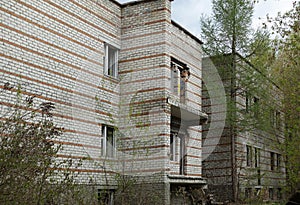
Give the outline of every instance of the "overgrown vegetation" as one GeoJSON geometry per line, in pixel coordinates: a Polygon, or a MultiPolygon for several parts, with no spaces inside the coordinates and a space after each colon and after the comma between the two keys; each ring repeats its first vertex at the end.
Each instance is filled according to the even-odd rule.
{"type": "Polygon", "coordinates": [[[34,96],[28,96],[22,95],[21,87],[15,88],[8,83],[5,83],[4,88],[0,91],[2,96],[6,96],[6,103],[2,100],[1,107],[0,134],[0,204],[58,204],[64,201],[68,202],[70,195],[74,194],[74,173],[68,170],[74,163],[70,160],[56,160],[55,157],[62,147],[54,142],[63,134],[62,129],[53,123],[53,119],[52,112],[55,107],[53,103],[49,102],[36,102],[34,96]]]}
{"type": "Polygon", "coordinates": [[[270,72],[270,76],[276,81],[283,91],[284,97],[282,101],[284,115],[284,119],[286,127],[285,131],[286,141],[280,148],[286,151],[284,153],[287,161],[286,166],[288,178],[287,179],[287,191],[292,194],[299,188],[300,180],[300,154],[299,150],[300,144],[300,72],[300,1],[294,1],[293,5],[293,9],[283,14],[279,14],[275,19],[269,18],[268,24],[273,33],[280,35],[274,40],[274,49],[276,52],[276,58],[272,65],[270,72]]]}

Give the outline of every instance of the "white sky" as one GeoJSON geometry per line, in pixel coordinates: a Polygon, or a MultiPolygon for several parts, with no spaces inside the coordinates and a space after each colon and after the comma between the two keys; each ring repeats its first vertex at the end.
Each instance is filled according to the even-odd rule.
{"type": "MultiPolygon", "coordinates": [[[[212,5],[211,0],[174,0],[172,3],[172,19],[188,30],[193,34],[199,38],[200,30],[199,19],[202,14],[209,15],[211,14],[211,9],[212,5]]],[[[272,17],[276,16],[278,12],[284,12],[291,9],[293,0],[260,0],[260,2],[254,6],[255,8],[253,20],[253,27],[256,28],[262,24],[263,20],[266,20],[266,15],[268,14],[272,17]],[[261,16],[262,20],[257,19],[261,16]]],[[[129,2],[133,0],[117,0],[121,3],[129,2]]]]}

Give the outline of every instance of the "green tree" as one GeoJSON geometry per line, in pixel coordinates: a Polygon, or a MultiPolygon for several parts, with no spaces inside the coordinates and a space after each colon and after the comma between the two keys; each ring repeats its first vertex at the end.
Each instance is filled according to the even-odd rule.
{"type": "Polygon", "coordinates": [[[241,156],[242,146],[236,146],[237,138],[241,133],[250,132],[254,133],[260,128],[265,128],[261,122],[270,122],[262,117],[269,117],[268,113],[261,114],[268,109],[262,109],[262,104],[268,105],[271,92],[267,92],[272,82],[269,81],[267,73],[269,64],[264,60],[273,58],[274,53],[272,49],[268,33],[262,29],[255,30],[251,28],[252,19],[254,10],[255,0],[213,0],[212,17],[201,17],[201,36],[204,42],[203,47],[204,52],[209,56],[213,56],[212,60],[218,69],[223,81],[227,96],[227,114],[226,125],[228,129],[227,135],[230,136],[231,152],[231,164],[232,170],[231,174],[232,188],[232,200],[236,201],[239,197],[240,175],[242,168],[244,156],[241,156]],[[239,104],[238,99],[241,95],[245,102],[244,111],[239,104]]]}
{"type": "Polygon", "coordinates": [[[300,141],[300,68],[300,2],[296,0],[293,4],[293,9],[283,14],[280,14],[274,19],[269,18],[269,22],[274,33],[279,34],[279,36],[275,41],[275,45],[277,50],[277,54],[275,62],[272,67],[270,74],[283,90],[284,97],[282,101],[286,127],[286,140],[281,149],[287,150],[285,153],[287,161],[287,172],[288,176],[287,181],[289,190],[287,191],[294,192],[297,188],[297,184],[299,187],[300,179],[300,152],[299,154],[300,141]]]}
{"type": "Polygon", "coordinates": [[[265,32],[261,30],[254,31],[251,27],[252,20],[254,9],[254,1],[248,0],[213,0],[212,16],[208,17],[202,16],[200,20],[201,26],[201,37],[204,41],[203,48],[206,54],[212,56],[221,54],[236,53],[241,53],[245,58],[259,51],[263,46],[262,42],[265,40],[265,32]]]}

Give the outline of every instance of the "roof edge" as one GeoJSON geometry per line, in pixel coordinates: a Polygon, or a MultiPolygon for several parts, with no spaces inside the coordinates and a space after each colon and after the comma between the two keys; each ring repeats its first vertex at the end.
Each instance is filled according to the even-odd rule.
{"type": "MultiPolygon", "coordinates": [[[[121,4],[122,9],[123,7],[136,5],[142,3],[154,1],[157,1],[155,0],[133,0],[135,1],[131,1],[126,3],[121,4]]],[[[172,1],[174,0],[170,0],[168,1],[172,1]]],[[[112,0],[114,1],[116,0],[112,0]]]]}
{"type": "Polygon", "coordinates": [[[121,7],[123,5],[120,3],[116,0],[109,0],[112,2],[121,7]]]}
{"type": "Polygon", "coordinates": [[[201,40],[190,32],[179,24],[173,20],[171,20],[172,24],[176,27],[183,31],[184,33],[188,35],[197,42],[202,45],[203,43],[201,40]]]}

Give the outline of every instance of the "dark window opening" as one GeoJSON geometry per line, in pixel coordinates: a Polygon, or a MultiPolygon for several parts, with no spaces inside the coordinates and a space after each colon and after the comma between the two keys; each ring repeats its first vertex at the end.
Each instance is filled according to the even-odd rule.
{"type": "Polygon", "coordinates": [[[275,164],[275,154],[276,153],[272,152],[270,154],[270,164],[271,170],[274,170],[275,164]]]}
{"type": "Polygon", "coordinates": [[[260,167],[260,149],[256,147],[254,149],[255,154],[254,152],[255,162],[255,167],[260,167]]]}
{"type": "Polygon", "coordinates": [[[261,188],[257,188],[255,189],[256,193],[255,194],[256,196],[260,196],[261,192],[261,188]]]}

